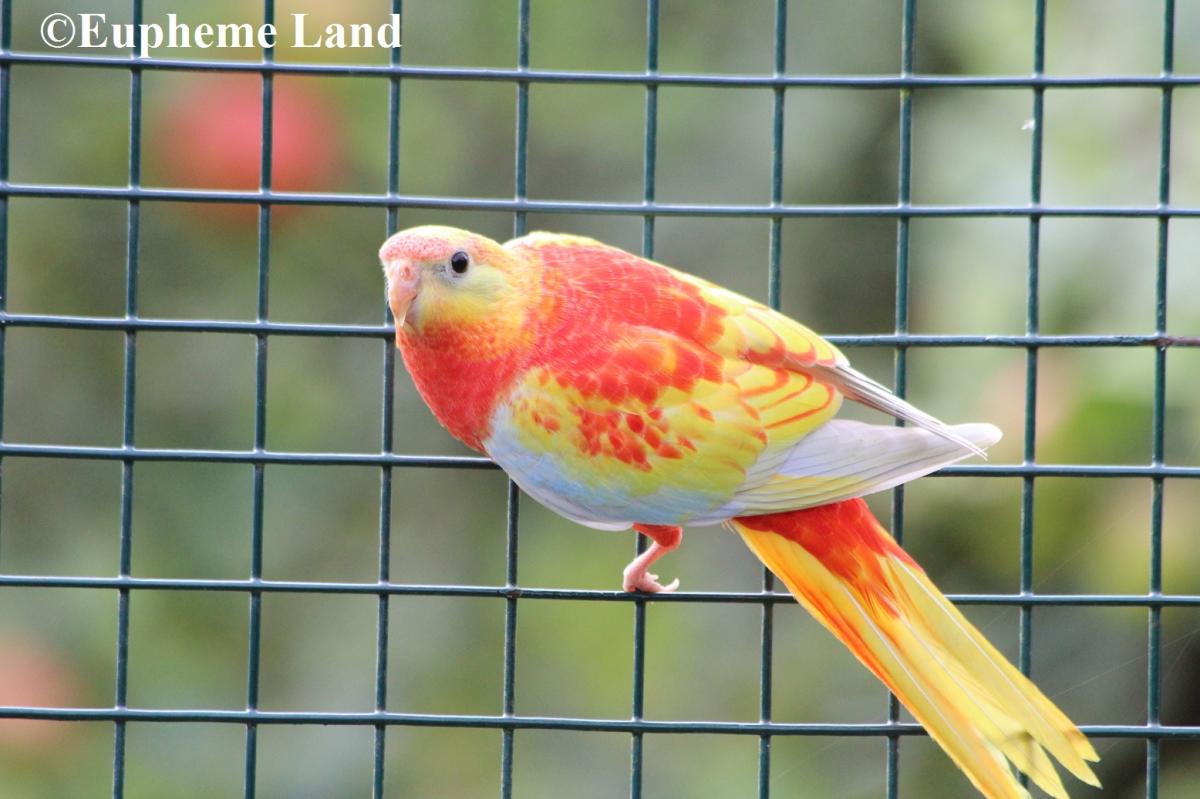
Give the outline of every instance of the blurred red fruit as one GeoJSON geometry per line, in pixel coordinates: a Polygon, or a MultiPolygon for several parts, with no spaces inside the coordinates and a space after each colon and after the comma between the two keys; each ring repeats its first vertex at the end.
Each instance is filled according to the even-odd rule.
{"type": "MultiPolygon", "coordinates": [[[[159,175],[168,187],[179,188],[256,190],[260,184],[263,107],[262,81],[258,75],[213,75],[191,78],[185,88],[171,97],[149,129],[148,147],[159,175]]],[[[312,81],[279,75],[273,80],[271,188],[280,191],[328,191],[334,189],[344,142],[335,105],[312,81]]],[[[199,211],[217,212],[226,218],[253,219],[254,215],[227,205],[188,204],[199,211]]]]}
{"type": "MultiPolygon", "coordinates": [[[[0,649],[4,654],[0,661],[0,705],[39,707],[69,707],[77,705],[80,692],[76,675],[60,654],[36,639],[9,635],[0,637],[0,649]]],[[[0,720],[0,749],[32,754],[52,749],[73,733],[76,726],[69,723],[10,718],[0,720]]]]}

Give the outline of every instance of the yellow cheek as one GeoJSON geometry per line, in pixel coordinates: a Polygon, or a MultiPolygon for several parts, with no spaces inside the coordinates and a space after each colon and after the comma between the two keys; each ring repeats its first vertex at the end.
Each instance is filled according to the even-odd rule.
{"type": "Polygon", "coordinates": [[[459,279],[436,274],[427,274],[423,282],[420,299],[420,314],[425,322],[460,324],[480,321],[496,312],[506,296],[508,284],[504,277],[494,269],[481,265],[459,279]]]}
{"type": "Polygon", "coordinates": [[[477,321],[487,313],[489,303],[467,287],[446,286],[436,277],[431,284],[423,288],[419,301],[419,316],[422,324],[434,323],[443,324],[459,324],[477,321]]]}

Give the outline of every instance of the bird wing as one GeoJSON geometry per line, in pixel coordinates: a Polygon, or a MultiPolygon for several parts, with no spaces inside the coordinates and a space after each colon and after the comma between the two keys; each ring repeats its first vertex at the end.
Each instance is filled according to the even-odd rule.
{"type": "MultiPolygon", "coordinates": [[[[833,419],[804,437],[775,462],[757,462],[731,501],[712,514],[712,522],[743,514],[769,513],[813,507],[882,491],[931,473],[944,466],[969,457],[971,453],[953,442],[922,428],[875,425],[849,420],[833,419]]],[[[991,424],[964,424],[950,428],[955,434],[982,449],[1000,440],[1000,431],[991,424]]]]}
{"type": "MultiPolygon", "coordinates": [[[[635,522],[667,524],[719,521],[732,513],[762,513],[878,491],[937,468],[989,443],[990,434],[950,427],[933,420],[912,431],[895,432],[889,427],[837,427],[818,435],[838,410],[843,394],[856,397],[869,393],[836,347],[799,323],[726,289],[589,239],[535,233],[506,244],[543,263],[545,291],[553,292],[552,314],[541,328],[526,372],[497,413],[487,451],[532,494],[554,508],[551,498],[570,502],[570,517],[608,523],[635,522]]],[[[931,419],[912,408],[912,419],[931,419]]],[[[894,407],[912,407],[895,398],[894,407]]]]}
{"type": "Polygon", "coordinates": [[[704,296],[719,304],[729,314],[730,336],[723,343],[728,354],[747,358],[761,364],[805,371],[837,389],[844,397],[918,426],[973,454],[984,456],[983,449],[947,424],[910,404],[873,379],[853,368],[843,353],[815,332],[783,314],[721,287],[687,274],[677,272],[678,277],[700,287],[704,296]]]}

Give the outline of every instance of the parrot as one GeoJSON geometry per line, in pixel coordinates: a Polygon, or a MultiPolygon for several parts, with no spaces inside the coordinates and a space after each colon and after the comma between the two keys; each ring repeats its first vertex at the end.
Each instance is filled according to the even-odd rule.
{"type": "Polygon", "coordinates": [[[622,589],[651,594],[676,590],[678,579],[664,586],[650,569],[681,543],[683,526],[723,525],[734,531],[801,604],[891,690],[983,796],[993,799],[1029,798],[1013,767],[1052,797],[1069,797],[1053,759],[1083,783],[1100,786],[1089,764],[1100,759],[1085,735],[963,616],[872,514],[863,498],[983,452],[1001,438],[991,424],[947,424],[913,406],[852,366],[836,346],[777,310],[682,271],[582,236],[534,232],[503,243],[453,226],[425,225],[396,232],[379,249],[397,348],[419,394],[448,433],[498,464],[524,493],[569,520],[599,530],[635,530],[651,544],[623,569],[622,589]],[[836,417],[846,399],[908,423],[871,424],[836,417]]]}

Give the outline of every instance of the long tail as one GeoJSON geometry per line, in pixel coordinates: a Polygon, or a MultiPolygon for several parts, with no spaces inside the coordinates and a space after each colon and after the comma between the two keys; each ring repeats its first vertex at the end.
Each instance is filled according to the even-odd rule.
{"type": "Polygon", "coordinates": [[[729,522],[759,558],[785,583],[796,599],[849,648],[894,693],[984,795],[990,799],[1029,798],[1029,794],[1017,781],[1008,762],[1029,776],[1047,794],[1064,799],[1068,796],[1049,754],[1083,782],[1099,787],[1097,778],[1085,761],[1099,760],[1094,748],[1072,722],[974,628],[885,530],[860,498],[814,508],[767,515],[738,517],[729,522]]]}

